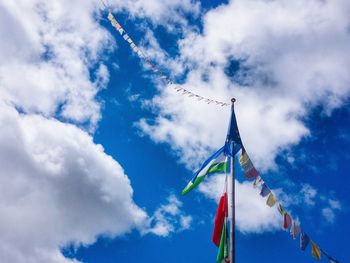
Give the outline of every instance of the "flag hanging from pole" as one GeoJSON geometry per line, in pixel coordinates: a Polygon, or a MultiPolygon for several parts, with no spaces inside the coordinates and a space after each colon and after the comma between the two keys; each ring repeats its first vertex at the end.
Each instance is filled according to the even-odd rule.
{"type": "Polygon", "coordinates": [[[194,178],[189,182],[182,192],[182,196],[186,194],[200,184],[207,175],[217,173],[223,173],[228,172],[228,160],[226,157],[224,152],[225,146],[223,146],[207,160],[205,161],[195,174],[194,178]]]}
{"type": "Polygon", "coordinates": [[[228,235],[227,226],[227,222],[225,219],[224,224],[222,230],[221,237],[220,241],[219,248],[216,261],[218,263],[229,263],[228,244],[228,235]]]}
{"type": "Polygon", "coordinates": [[[224,222],[225,220],[228,215],[228,208],[227,193],[225,192],[221,197],[219,203],[216,215],[215,217],[213,234],[212,236],[212,240],[219,248],[224,222]]]}
{"type": "Polygon", "coordinates": [[[227,135],[225,143],[225,154],[229,156],[234,156],[239,150],[243,148],[243,147],[241,139],[238,128],[235,113],[233,108],[232,110],[231,117],[227,135]]]}

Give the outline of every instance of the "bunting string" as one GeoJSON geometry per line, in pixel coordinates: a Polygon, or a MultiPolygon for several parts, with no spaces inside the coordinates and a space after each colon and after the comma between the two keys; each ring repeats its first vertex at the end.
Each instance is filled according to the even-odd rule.
{"type": "Polygon", "coordinates": [[[293,239],[297,239],[300,235],[300,249],[304,251],[311,242],[311,254],[315,259],[320,260],[321,258],[321,254],[327,258],[330,263],[338,263],[340,262],[332,257],[327,253],[313,240],[307,234],[284,208],[281,203],[273,193],[261,176],[255,168],[243,146],[238,153],[238,159],[241,167],[245,174],[246,178],[254,180],[253,185],[254,189],[260,187],[260,194],[263,198],[267,197],[266,201],[266,205],[272,208],[272,207],[276,206],[278,211],[281,215],[283,219],[283,223],[282,226],[284,230],[289,231],[293,239]]]}
{"type": "MultiPolygon", "coordinates": [[[[191,91],[179,86],[169,77],[165,73],[160,70],[158,66],[154,64],[150,58],[146,56],[142,50],[137,46],[124,29],[117,21],[110,10],[108,13],[108,19],[114,28],[129,45],[131,49],[140,59],[144,61],[160,80],[173,87],[173,88],[177,93],[188,97],[197,99],[197,101],[202,101],[208,104],[214,104],[218,106],[229,106],[232,104],[219,101],[204,97],[191,91]]],[[[106,3],[102,2],[105,7],[106,7],[106,3]]]]}

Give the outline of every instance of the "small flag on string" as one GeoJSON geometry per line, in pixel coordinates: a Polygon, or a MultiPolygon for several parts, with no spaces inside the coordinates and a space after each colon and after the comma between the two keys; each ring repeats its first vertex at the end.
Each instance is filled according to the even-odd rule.
{"type": "Polygon", "coordinates": [[[254,189],[255,188],[259,187],[263,182],[263,180],[259,175],[254,182],[253,185],[254,189]]]}
{"type": "Polygon", "coordinates": [[[226,220],[225,220],[222,231],[219,248],[218,251],[216,262],[219,263],[225,262],[229,263],[228,247],[228,243],[227,224],[226,220]]]}
{"type": "Polygon", "coordinates": [[[284,222],[283,227],[284,229],[288,229],[292,222],[292,220],[289,214],[287,213],[285,213],[284,216],[284,222]]]}
{"type": "Polygon", "coordinates": [[[227,217],[228,213],[227,208],[228,204],[227,199],[227,193],[225,192],[221,197],[219,203],[215,218],[214,224],[214,228],[212,237],[212,241],[219,247],[222,233],[221,234],[222,231],[225,219],[227,217]]]}
{"type": "Polygon", "coordinates": [[[182,192],[182,196],[186,194],[200,184],[207,175],[217,173],[223,173],[228,172],[228,160],[225,155],[224,152],[224,148],[226,147],[222,147],[207,160],[206,160],[200,168],[195,174],[194,178],[189,182],[182,192]]]}
{"type": "Polygon", "coordinates": [[[300,246],[301,250],[303,250],[304,251],[308,245],[310,241],[310,239],[306,233],[302,232],[300,236],[300,246]]]}
{"type": "Polygon", "coordinates": [[[239,155],[239,162],[241,166],[244,171],[247,178],[249,178],[253,179],[258,177],[258,173],[256,169],[254,167],[249,157],[244,149],[242,149],[240,154],[239,155]]]}
{"type": "Polygon", "coordinates": [[[263,183],[262,188],[260,194],[262,197],[265,197],[270,194],[271,191],[270,190],[265,183],[263,183]]]}
{"type": "Polygon", "coordinates": [[[321,252],[319,246],[315,243],[313,242],[315,241],[311,241],[312,245],[312,256],[318,260],[322,259],[321,258],[321,252]]]}
{"type": "Polygon", "coordinates": [[[292,228],[291,226],[290,232],[294,240],[295,239],[299,236],[300,232],[301,234],[301,229],[299,225],[294,221],[293,220],[292,228]]]}
{"type": "Polygon", "coordinates": [[[273,207],[276,203],[277,201],[275,197],[272,193],[270,193],[266,202],[266,203],[269,207],[273,207]]]}
{"type": "Polygon", "coordinates": [[[278,204],[277,208],[279,212],[283,217],[286,212],[282,205],[280,204],[278,204]]]}

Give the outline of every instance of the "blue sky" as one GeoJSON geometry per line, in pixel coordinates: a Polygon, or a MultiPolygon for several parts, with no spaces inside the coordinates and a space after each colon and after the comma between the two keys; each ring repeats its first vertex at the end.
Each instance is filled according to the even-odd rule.
{"type": "MultiPolygon", "coordinates": [[[[28,262],[113,262],[215,262],[217,250],[211,239],[217,203],[222,187],[222,175],[211,176],[196,190],[183,197],[179,193],[192,177],[193,170],[224,142],[230,111],[229,107],[211,105],[180,95],[172,87],[160,82],[109,23],[99,2],[89,1],[83,6],[77,2],[68,9],[67,4],[40,1],[20,2],[16,4],[0,4],[0,24],[11,24],[10,29],[0,25],[1,47],[0,58],[7,63],[0,66],[0,123],[4,128],[0,136],[0,164],[4,167],[0,182],[0,206],[4,219],[0,227],[0,262],[28,262]]],[[[243,142],[251,158],[264,179],[292,215],[315,242],[323,249],[341,262],[350,262],[350,257],[346,252],[350,202],[347,167],[350,161],[350,79],[347,73],[350,67],[348,17],[344,12],[350,7],[346,1],[324,2],[314,0],[291,3],[282,0],[271,3],[261,0],[239,1],[141,1],[109,1],[115,17],[133,39],[153,61],[182,87],[207,97],[228,102],[232,96],[237,97],[236,114],[243,142]]],[[[236,262],[313,262],[310,245],[303,253],[299,248],[299,242],[282,229],[282,221],[275,208],[269,208],[238,169],[236,262]]],[[[324,256],[320,262],[328,262],[324,256]]]]}

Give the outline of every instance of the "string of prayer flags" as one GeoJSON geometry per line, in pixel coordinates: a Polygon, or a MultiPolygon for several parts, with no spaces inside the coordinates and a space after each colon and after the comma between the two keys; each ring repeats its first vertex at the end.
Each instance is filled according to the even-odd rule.
{"type": "Polygon", "coordinates": [[[248,179],[252,178],[255,179],[253,185],[254,188],[257,188],[261,186],[260,193],[261,196],[264,197],[268,196],[266,203],[267,206],[272,207],[278,202],[277,209],[283,218],[283,229],[287,230],[290,229],[291,236],[295,239],[300,235],[300,246],[301,250],[305,250],[309,243],[312,242],[312,254],[318,261],[321,257],[321,253],[326,256],[330,263],[339,263],[339,261],[335,260],[331,257],[322,251],[320,247],[313,241],[309,237],[301,228],[292,218],[282,205],[278,201],[275,195],[271,191],[270,189],[256,170],[253,164],[244,148],[243,144],[241,144],[241,149],[238,153],[238,160],[241,167],[243,171],[248,179]],[[250,173],[251,169],[255,172],[250,173]]]}
{"type": "MultiPolygon", "coordinates": [[[[145,61],[152,70],[161,80],[165,80],[168,85],[171,85],[175,82],[168,77],[163,73],[161,71],[156,65],[151,62],[151,59],[148,58],[134,42],[122,27],[117,21],[111,12],[109,10],[108,17],[108,18],[110,22],[115,29],[123,38],[129,45],[132,51],[139,56],[139,58],[145,61]]],[[[183,95],[189,95],[189,97],[193,97],[198,98],[198,101],[205,100],[205,102],[209,104],[214,103],[219,106],[229,106],[232,104],[218,101],[207,98],[205,98],[201,96],[178,86],[174,86],[174,89],[177,91],[183,90],[184,91],[183,95]]]]}
{"type": "Polygon", "coordinates": [[[221,197],[219,202],[218,207],[215,218],[214,224],[214,228],[212,237],[212,241],[219,247],[222,234],[222,233],[224,222],[226,219],[228,215],[228,206],[227,193],[225,192],[221,197]]]}
{"type": "Polygon", "coordinates": [[[271,193],[270,193],[266,202],[266,204],[270,207],[272,207],[276,204],[277,200],[273,194],[271,193]]]}
{"type": "Polygon", "coordinates": [[[306,233],[302,232],[300,236],[300,249],[304,251],[308,245],[310,241],[310,239],[306,233]]]}
{"type": "Polygon", "coordinates": [[[283,227],[284,229],[288,229],[292,223],[292,219],[288,213],[285,213],[284,216],[284,222],[283,227]]]}
{"type": "Polygon", "coordinates": [[[319,246],[313,241],[311,241],[312,247],[312,256],[318,260],[322,259],[321,258],[321,252],[319,246]]]}
{"type": "Polygon", "coordinates": [[[267,185],[264,183],[263,183],[260,194],[263,198],[264,197],[268,196],[271,192],[267,185]]]}
{"type": "Polygon", "coordinates": [[[291,226],[290,232],[294,240],[295,239],[299,236],[300,232],[301,234],[301,229],[298,224],[294,221],[293,220],[292,228],[291,226]]]}

